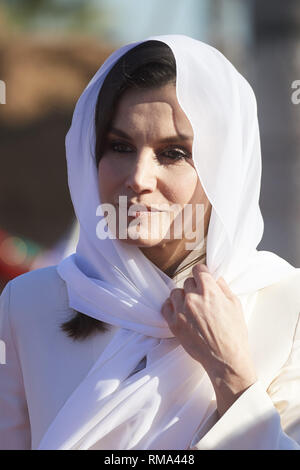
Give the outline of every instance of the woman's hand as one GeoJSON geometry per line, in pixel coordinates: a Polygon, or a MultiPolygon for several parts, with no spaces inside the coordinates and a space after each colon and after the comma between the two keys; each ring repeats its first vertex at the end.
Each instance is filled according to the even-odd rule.
{"type": "Polygon", "coordinates": [[[202,364],[209,376],[215,390],[219,415],[223,414],[243,392],[257,380],[255,369],[251,358],[248,341],[248,334],[241,303],[238,297],[234,295],[221,276],[216,282],[205,265],[198,263],[192,269],[193,277],[187,278],[182,289],[177,288],[172,290],[170,296],[163,305],[161,312],[167,322],[170,329],[180,342],[185,350],[197,361],[202,364]]]}

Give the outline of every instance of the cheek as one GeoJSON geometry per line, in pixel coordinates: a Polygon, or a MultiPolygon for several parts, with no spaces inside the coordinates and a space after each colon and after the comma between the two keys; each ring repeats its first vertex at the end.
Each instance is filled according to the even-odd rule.
{"type": "Polygon", "coordinates": [[[100,161],[98,169],[98,179],[99,191],[100,197],[102,202],[109,202],[110,196],[113,192],[114,188],[118,185],[118,181],[120,177],[120,173],[116,172],[115,168],[110,163],[108,159],[103,157],[100,161]]]}
{"type": "Polygon", "coordinates": [[[182,205],[187,203],[193,200],[199,196],[199,189],[198,176],[194,168],[189,168],[184,171],[179,172],[179,171],[168,174],[168,178],[166,178],[167,183],[170,193],[170,199],[175,203],[182,205]]]}

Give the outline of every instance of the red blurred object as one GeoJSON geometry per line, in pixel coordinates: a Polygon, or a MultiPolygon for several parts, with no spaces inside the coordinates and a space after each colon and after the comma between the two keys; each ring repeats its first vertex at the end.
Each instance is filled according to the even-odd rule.
{"type": "Polygon", "coordinates": [[[27,239],[20,236],[13,235],[5,231],[0,229],[0,277],[2,281],[7,282],[17,276],[29,271],[34,260],[43,250],[41,246],[27,239]]]}

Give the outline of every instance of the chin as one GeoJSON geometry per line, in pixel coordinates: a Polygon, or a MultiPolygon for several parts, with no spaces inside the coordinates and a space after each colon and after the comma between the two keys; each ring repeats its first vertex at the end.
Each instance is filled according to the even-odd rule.
{"type": "Polygon", "coordinates": [[[161,239],[151,239],[139,237],[136,239],[129,238],[125,239],[118,239],[121,241],[129,245],[133,245],[142,248],[144,248],[156,246],[160,244],[165,243],[165,240],[161,239]]]}
{"type": "MultiPolygon", "coordinates": [[[[131,225],[127,225],[125,231],[121,232],[117,231],[116,238],[123,242],[127,244],[136,246],[142,248],[148,248],[156,246],[165,245],[170,241],[170,224],[162,224],[153,226],[153,233],[149,228],[149,224],[139,224],[139,228],[137,228],[137,224],[132,224],[131,220],[131,225]],[[126,234],[126,238],[122,238],[121,233],[126,234]]],[[[119,227],[119,225],[116,226],[119,227]]]]}

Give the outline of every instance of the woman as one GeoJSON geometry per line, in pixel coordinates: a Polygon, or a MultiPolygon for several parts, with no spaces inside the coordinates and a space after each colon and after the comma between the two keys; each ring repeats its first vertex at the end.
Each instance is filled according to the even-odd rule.
{"type": "Polygon", "coordinates": [[[255,250],[263,234],[263,223],[259,207],[261,160],[255,97],[250,86],[220,52],[201,42],[183,35],[164,35],[125,46],[114,52],[101,67],[82,94],[76,106],[66,142],[69,185],[75,212],[80,225],[80,236],[76,251],[56,266],[40,269],[18,277],[7,285],[1,297],[1,337],[7,346],[7,364],[1,367],[0,416],[0,440],[2,448],[63,449],[300,449],[300,383],[299,270],[274,254],[255,250]]]}

